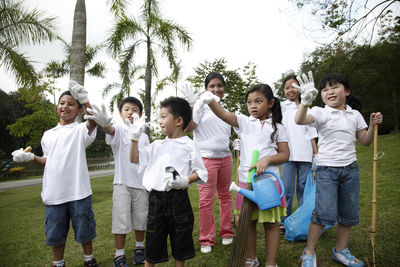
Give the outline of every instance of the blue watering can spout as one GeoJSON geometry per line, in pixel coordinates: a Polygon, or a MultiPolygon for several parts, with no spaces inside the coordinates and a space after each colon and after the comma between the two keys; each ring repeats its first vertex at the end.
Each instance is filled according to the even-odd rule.
{"type": "Polygon", "coordinates": [[[260,210],[267,210],[281,205],[281,198],[284,197],[284,188],[283,184],[281,180],[275,172],[269,171],[265,171],[264,174],[270,174],[274,176],[279,183],[281,190],[280,195],[278,189],[272,178],[273,177],[260,180],[256,182],[254,181],[255,173],[251,176],[251,182],[253,187],[253,191],[241,188],[240,188],[238,192],[257,204],[260,210]]]}

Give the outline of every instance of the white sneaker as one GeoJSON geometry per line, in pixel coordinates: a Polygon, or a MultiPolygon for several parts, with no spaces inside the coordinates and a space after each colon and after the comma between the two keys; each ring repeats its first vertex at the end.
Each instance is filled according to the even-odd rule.
{"type": "Polygon", "coordinates": [[[225,237],[227,238],[222,238],[222,245],[228,245],[232,243],[233,242],[233,238],[231,237],[225,237]]]}
{"type": "Polygon", "coordinates": [[[201,249],[200,249],[202,253],[210,253],[212,251],[212,247],[209,245],[201,245],[201,249]]]}

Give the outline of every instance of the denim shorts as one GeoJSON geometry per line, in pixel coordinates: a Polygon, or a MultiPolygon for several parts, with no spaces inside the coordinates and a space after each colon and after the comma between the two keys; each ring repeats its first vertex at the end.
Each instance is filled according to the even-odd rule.
{"type": "Polygon", "coordinates": [[[75,233],[75,240],[79,243],[84,244],[92,240],[96,237],[96,223],[94,218],[94,214],[92,210],[91,200],[91,196],[80,200],[65,203],[58,205],[45,205],[45,224],[46,244],[49,246],[58,246],[64,244],[66,241],[70,225],[70,221],[72,221],[72,226],[75,233]]]}
{"type": "Polygon", "coordinates": [[[194,222],[194,217],[187,190],[175,190],[173,189],[167,192],[159,191],[151,191],[149,197],[149,207],[147,224],[145,256],[147,262],[154,264],[168,261],[167,239],[169,234],[172,254],[175,260],[183,261],[194,257],[195,255],[192,235],[194,222]]]}
{"type": "Polygon", "coordinates": [[[343,167],[317,166],[315,173],[316,188],[315,207],[312,214],[311,221],[318,224],[325,225],[333,225],[337,222],[349,226],[353,226],[359,224],[359,204],[360,184],[358,166],[357,162],[355,162],[343,167]]]}

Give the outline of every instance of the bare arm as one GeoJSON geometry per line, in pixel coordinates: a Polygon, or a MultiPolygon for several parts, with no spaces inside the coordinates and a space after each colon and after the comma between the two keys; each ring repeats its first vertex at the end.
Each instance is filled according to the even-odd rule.
{"type": "Polygon", "coordinates": [[[375,124],[379,124],[383,121],[383,117],[381,113],[379,112],[377,113],[372,113],[370,116],[370,124],[368,128],[368,130],[364,129],[357,131],[356,136],[358,140],[362,145],[366,146],[370,145],[373,140],[374,134],[374,128],[373,130],[375,124]]]}
{"type": "Polygon", "coordinates": [[[35,155],[33,159],[34,162],[41,165],[45,165],[47,160],[47,158],[45,157],[40,157],[35,155]]]}
{"type": "Polygon", "coordinates": [[[305,125],[310,124],[314,122],[314,118],[311,114],[307,114],[308,107],[303,105],[304,104],[300,104],[298,107],[298,109],[295,115],[295,122],[296,124],[305,125]]]}
{"type": "Polygon", "coordinates": [[[257,163],[252,166],[251,166],[249,170],[256,168],[256,175],[259,175],[263,173],[269,165],[278,165],[287,162],[289,158],[290,154],[289,148],[287,142],[278,142],[278,153],[272,156],[267,156],[263,158],[260,159],[257,163]]]}
{"type": "Polygon", "coordinates": [[[115,134],[115,128],[112,126],[106,126],[108,127],[103,127],[104,132],[112,136],[116,135],[115,134]]]}
{"type": "Polygon", "coordinates": [[[218,117],[228,124],[234,127],[238,127],[239,126],[238,124],[237,117],[235,114],[225,110],[218,102],[214,101],[212,101],[212,102],[208,104],[211,109],[217,117],[218,117]]]}
{"type": "Polygon", "coordinates": [[[197,173],[198,172],[195,172],[191,173],[188,177],[188,182],[189,184],[195,182],[200,179],[197,173]]]}
{"type": "Polygon", "coordinates": [[[138,163],[139,161],[139,154],[138,145],[138,141],[132,140],[131,139],[130,150],[130,162],[134,163],[138,163]]]}
{"type": "Polygon", "coordinates": [[[197,124],[193,121],[193,119],[189,122],[188,126],[184,129],[184,132],[191,132],[195,129],[197,128],[197,124]]]}
{"type": "MultiPolygon", "coordinates": [[[[88,130],[89,135],[91,134],[96,127],[97,125],[95,121],[89,119],[88,121],[87,119],[86,126],[88,130]]],[[[92,108],[92,107],[89,102],[85,103],[82,105],[84,106],[86,111],[89,116],[90,114],[87,110],[88,108],[92,108]]]]}
{"type": "Polygon", "coordinates": [[[316,138],[312,138],[314,139],[311,139],[311,143],[313,150],[313,155],[316,155],[318,152],[317,144],[316,142],[316,138]]]}

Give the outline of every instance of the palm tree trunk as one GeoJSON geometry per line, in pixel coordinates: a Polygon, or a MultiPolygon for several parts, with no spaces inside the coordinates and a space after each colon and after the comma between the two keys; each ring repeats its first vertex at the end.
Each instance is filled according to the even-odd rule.
{"type": "MultiPolygon", "coordinates": [[[[151,117],[151,86],[152,80],[151,59],[151,43],[149,38],[148,37],[147,46],[147,58],[145,74],[145,102],[144,104],[145,108],[146,122],[149,122],[151,117]]],[[[149,137],[150,135],[150,129],[146,127],[146,133],[149,137]]]]}
{"type": "Polygon", "coordinates": [[[70,75],[70,79],[77,81],[79,84],[84,85],[85,68],[86,60],[85,54],[86,42],[86,15],[85,0],[77,0],[75,8],[74,15],[73,31],[71,45],[71,56],[70,75]]]}

